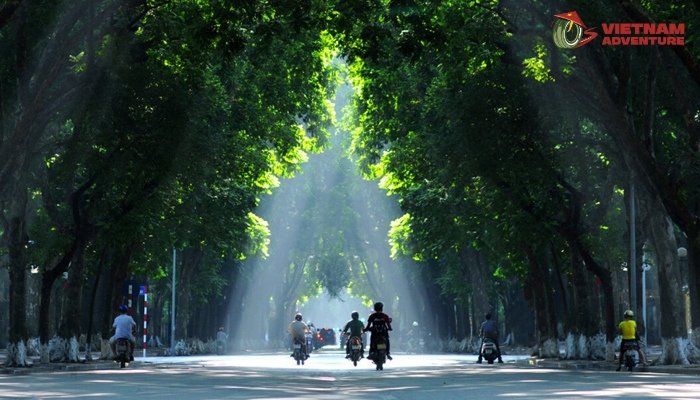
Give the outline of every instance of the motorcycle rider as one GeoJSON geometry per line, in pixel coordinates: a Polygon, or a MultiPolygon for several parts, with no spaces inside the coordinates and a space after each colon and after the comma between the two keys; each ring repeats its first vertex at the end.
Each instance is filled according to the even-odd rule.
{"type": "Polygon", "coordinates": [[[383,313],[383,302],[378,302],[374,304],[375,312],[370,315],[367,321],[367,325],[364,330],[364,332],[369,331],[371,332],[370,341],[370,354],[367,358],[372,360],[372,355],[376,350],[376,339],[379,337],[384,337],[386,344],[386,351],[387,359],[393,360],[390,354],[390,344],[388,331],[392,331],[391,323],[391,319],[387,314],[383,313]]]}
{"type": "Polygon", "coordinates": [[[221,345],[224,351],[226,351],[228,336],[225,332],[224,327],[220,327],[217,333],[217,337],[216,338],[217,342],[217,346],[221,345]]]}
{"type": "Polygon", "coordinates": [[[309,329],[311,340],[311,344],[313,348],[310,350],[318,349],[318,346],[316,346],[317,342],[317,330],[314,325],[311,321],[307,321],[307,325],[309,329]]]}
{"type": "Polygon", "coordinates": [[[415,321],[412,323],[412,327],[406,335],[407,339],[407,346],[409,350],[414,351],[417,346],[420,339],[422,335],[420,327],[418,322],[415,321]]]}
{"type": "MultiPolygon", "coordinates": [[[[292,343],[294,343],[295,339],[299,339],[303,343],[302,346],[305,356],[307,359],[309,356],[306,346],[306,334],[309,330],[308,326],[303,322],[303,318],[301,313],[297,313],[295,316],[295,320],[289,325],[288,330],[290,334],[292,339],[292,343]]],[[[289,356],[293,357],[294,353],[289,356]]]]}
{"type": "Polygon", "coordinates": [[[645,356],[641,349],[636,342],[638,337],[636,323],[634,320],[634,313],[630,310],[626,310],[624,314],[624,321],[621,322],[618,327],[619,332],[622,336],[620,347],[620,356],[618,359],[618,366],[616,371],[620,371],[624,353],[625,345],[630,342],[637,344],[637,351],[644,366],[648,366],[645,356]]]}
{"type": "MultiPolygon", "coordinates": [[[[359,313],[356,311],[352,311],[351,315],[351,319],[347,322],[342,331],[343,334],[347,334],[348,330],[351,332],[346,341],[346,358],[350,358],[350,338],[357,336],[361,341],[364,325],[359,319],[359,313]]],[[[362,344],[360,353],[360,357],[363,357],[364,344],[362,344]]]]}
{"type": "Polygon", "coordinates": [[[495,345],[498,355],[498,363],[503,363],[502,357],[498,341],[499,331],[498,326],[496,322],[491,320],[492,317],[490,313],[485,314],[485,320],[482,324],[480,330],[480,337],[482,338],[478,348],[479,353],[477,363],[482,363],[482,358],[481,349],[485,338],[491,339],[495,345]]]}
{"type": "Polygon", "coordinates": [[[124,338],[128,339],[129,343],[129,360],[132,361],[134,360],[133,354],[135,346],[135,338],[133,334],[136,332],[136,323],[130,315],[127,315],[128,309],[127,305],[121,305],[119,308],[120,315],[115,318],[111,330],[116,333],[109,340],[109,344],[113,354],[115,355],[115,361],[118,357],[116,354],[116,343],[117,339],[124,338]]]}

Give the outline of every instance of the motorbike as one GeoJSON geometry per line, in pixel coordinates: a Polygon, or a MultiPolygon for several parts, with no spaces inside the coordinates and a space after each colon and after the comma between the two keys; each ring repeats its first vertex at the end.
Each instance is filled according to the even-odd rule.
{"type": "Polygon", "coordinates": [[[425,339],[421,336],[418,340],[414,337],[410,337],[406,344],[406,353],[425,354],[425,339]]]}
{"type": "Polygon", "coordinates": [[[627,342],[623,348],[621,348],[621,356],[625,358],[623,359],[625,367],[629,372],[633,372],[634,368],[637,364],[637,358],[639,346],[638,342],[634,341],[635,342],[627,342]]]}
{"type": "Polygon", "coordinates": [[[224,355],[226,352],[227,346],[225,341],[221,340],[217,340],[217,355],[224,355]]]}
{"type": "Polygon", "coordinates": [[[294,351],[293,355],[297,365],[304,365],[305,360],[306,358],[306,354],[304,350],[304,340],[303,340],[299,338],[295,338],[294,341],[294,351]]]}
{"type": "Polygon", "coordinates": [[[311,354],[313,350],[314,346],[313,341],[313,334],[309,332],[305,334],[307,350],[308,354],[311,354]]]}
{"type": "Polygon", "coordinates": [[[350,341],[350,360],[352,361],[354,366],[357,366],[357,362],[362,358],[363,348],[363,344],[361,338],[357,336],[354,336],[349,339],[350,341]]]}
{"type": "Polygon", "coordinates": [[[119,338],[116,342],[116,355],[115,362],[119,363],[121,368],[125,368],[125,367],[129,362],[130,358],[129,354],[129,349],[130,343],[128,339],[124,338],[119,338]]]}
{"type": "Polygon", "coordinates": [[[386,362],[386,351],[387,347],[386,338],[380,335],[376,340],[375,351],[370,354],[372,360],[376,366],[376,370],[383,370],[383,366],[386,362]]]}
{"type": "Polygon", "coordinates": [[[349,332],[341,332],[340,335],[341,339],[339,344],[339,348],[342,350],[344,348],[344,344],[346,344],[349,339],[349,332]]]}
{"type": "Polygon", "coordinates": [[[492,339],[488,338],[484,338],[482,342],[481,348],[480,350],[482,357],[486,360],[488,364],[493,364],[498,357],[498,352],[495,344],[492,339]]]}

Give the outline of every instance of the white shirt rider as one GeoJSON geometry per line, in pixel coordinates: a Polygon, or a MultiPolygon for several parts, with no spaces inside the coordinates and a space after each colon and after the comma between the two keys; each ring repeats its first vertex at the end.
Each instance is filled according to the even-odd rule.
{"type": "Polygon", "coordinates": [[[115,329],[115,339],[122,338],[127,338],[131,341],[135,340],[132,334],[133,327],[137,325],[136,324],[132,317],[126,314],[121,314],[115,318],[113,325],[115,329]]]}

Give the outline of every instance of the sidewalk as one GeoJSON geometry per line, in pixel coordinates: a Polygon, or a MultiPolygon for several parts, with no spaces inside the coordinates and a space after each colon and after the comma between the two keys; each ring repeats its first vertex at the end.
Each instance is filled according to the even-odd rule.
{"type": "MultiPolygon", "coordinates": [[[[617,367],[617,362],[586,360],[567,360],[545,359],[532,358],[518,361],[515,364],[540,368],[563,369],[587,370],[610,371],[615,371],[617,367]]],[[[696,364],[688,365],[658,365],[660,366],[651,365],[647,367],[639,366],[635,368],[633,373],[643,372],[660,373],[700,376],[700,365],[696,364]]],[[[630,373],[623,369],[619,373],[630,373]]]]}
{"type": "MultiPolygon", "coordinates": [[[[84,362],[74,363],[57,363],[41,364],[39,356],[29,356],[28,358],[32,367],[6,367],[6,352],[3,348],[0,352],[0,375],[21,375],[33,373],[66,372],[64,371],[88,371],[93,370],[116,369],[120,368],[119,364],[111,360],[102,360],[98,358],[99,354],[92,353],[92,360],[85,360],[85,353],[81,353],[79,357],[84,362]]],[[[142,364],[143,352],[139,349],[133,353],[135,360],[129,364],[138,365],[142,364]]],[[[147,349],[146,357],[155,357],[160,355],[162,349],[157,348],[155,349],[147,349]]]]}
{"type": "MultiPolygon", "coordinates": [[[[585,360],[544,359],[531,357],[529,359],[519,360],[515,364],[539,368],[565,369],[586,370],[609,371],[615,372],[617,366],[617,360],[613,362],[607,361],[585,360]]],[[[654,365],[654,361],[658,359],[661,353],[659,346],[649,346],[646,351],[646,356],[648,361],[651,365],[647,367],[641,366],[635,367],[634,373],[642,372],[661,373],[685,375],[700,376],[700,365],[696,364],[682,365],[654,365]]],[[[623,367],[619,373],[629,373],[623,367]]]]}

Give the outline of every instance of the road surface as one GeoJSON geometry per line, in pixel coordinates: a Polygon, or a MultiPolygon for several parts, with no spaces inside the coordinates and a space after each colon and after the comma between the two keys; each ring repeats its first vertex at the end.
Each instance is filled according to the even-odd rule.
{"type": "Polygon", "coordinates": [[[396,354],[383,371],[376,371],[372,362],[363,359],[356,368],[338,352],[316,352],[303,366],[299,366],[285,353],[257,355],[140,358],[122,371],[116,364],[107,363],[104,369],[0,376],[0,398],[5,399],[161,399],[165,400],[194,399],[397,399],[405,400],[458,399],[693,399],[700,398],[700,378],[692,376],[646,373],[631,373],[526,368],[516,363],[517,356],[505,356],[505,364],[475,364],[476,357],[469,355],[408,355],[396,354]]]}

